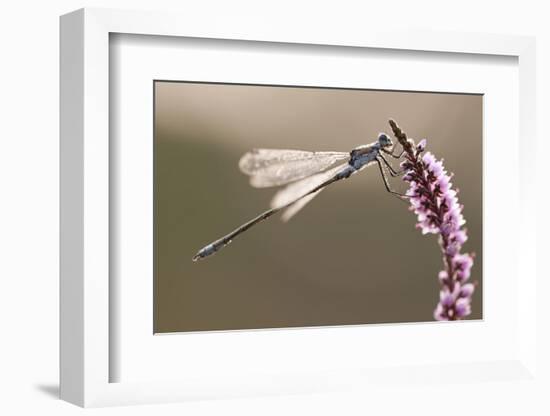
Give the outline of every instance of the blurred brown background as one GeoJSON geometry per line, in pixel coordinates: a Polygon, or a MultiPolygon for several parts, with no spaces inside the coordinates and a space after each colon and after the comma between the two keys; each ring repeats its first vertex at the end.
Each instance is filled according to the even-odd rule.
{"type": "MultiPolygon", "coordinates": [[[[155,82],[155,333],[166,332],[431,321],[439,290],[437,274],[443,267],[436,236],[423,236],[415,227],[416,220],[405,204],[386,192],[376,166],[326,189],[286,225],[276,216],[254,227],[216,255],[194,264],[191,259],[197,250],[265,210],[276,188],[256,189],[249,186],[247,177],[239,171],[237,164],[241,155],[254,147],[349,151],[355,146],[374,141],[380,131],[390,132],[387,120],[393,117],[412,138],[428,140],[428,150],[445,159],[445,167],[455,174],[453,182],[460,190],[469,238],[463,250],[477,253],[471,279],[479,282],[469,319],[481,319],[482,303],[482,95],[452,94],[168,82],[155,82]]],[[[392,180],[393,187],[405,191],[406,185],[398,178],[392,180]]]]}

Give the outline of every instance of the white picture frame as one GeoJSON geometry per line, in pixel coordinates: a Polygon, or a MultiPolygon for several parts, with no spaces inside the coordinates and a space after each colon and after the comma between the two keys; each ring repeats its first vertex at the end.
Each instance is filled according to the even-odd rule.
{"type": "MultiPolygon", "coordinates": [[[[100,406],[189,400],[196,398],[244,397],[262,394],[332,391],[391,383],[397,377],[407,384],[419,380],[426,390],[445,371],[452,371],[457,380],[476,384],[488,379],[513,383],[538,383],[536,353],[537,344],[535,244],[535,178],[528,174],[529,154],[533,151],[535,131],[535,41],[531,37],[454,33],[404,32],[374,29],[329,34],[323,31],[303,31],[298,28],[279,26],[243,18],[239,23],[219,21],[208,26],[185,15],[100,9],[82,9],[61,17],[61,341],[61,398],[81,406],[100,406]],[[237,40],[393,50],[425,51],[446,54],[497,55],[517,57],[519,72],[519,140],[530,144],[529,148],[518,146],[518,184],[517,271],[523,271],[518,280],[515,345],[512,353],[495,361],[482,360],[467,363],[443,362],[436,364],[419,361],[411,379],[407,380],[410,368],[403,370],[386,366],[376,369],[371,366],[366,373],[347,367],[335,368],[320,378],[318,374],[298,377],[285,369],[278,376],[235,381],[235,376],[226,371],[214,380],[194,377],[182,381],[112,382],[111,365],[119,358],[110,347],[112,334],[110,311],[115,310],[109,278],[113,268],[110,250],[110,201],[113,197],[109,174],[115,169],[110,153],[109,106],[110,82],[109,67],[110,35],[115,33],[195,38],[237,40]]],[[[328,340],[337,334],[326,332],[322,335],[328,340]]]]}

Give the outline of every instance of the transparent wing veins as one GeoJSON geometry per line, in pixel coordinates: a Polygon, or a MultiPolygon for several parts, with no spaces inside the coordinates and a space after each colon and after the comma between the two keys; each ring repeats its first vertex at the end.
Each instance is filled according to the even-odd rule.
{"type": "Polygon", "coordinates": [[[297,150],[275,149],[256,149],[247,153],[240,159],[239,164],[240,170],[244,173],[250,176],[250,184],[255,187],[264,187],[279,186],[305,178],[322,171],[328,168],[338,161],[348,159],[350,153],[342,152],[314,152],[297,150]]]}
{"type": "Polygon", "coordinates": [[[294,204],[290,205],[282,214],[281,219],[285,222],[291,218],[316,196],[321,192],[323,188],[313,194],[305,196],[301,198],[300,197],[307,194],[310,191],[336,175],[341,171],[346,168],[347,163],[335,167],[324,172],[318,173],[290,184],[276,193],[272,199],[270,204],[271,208],[277,208],[282,207],[295,200],[297,200],[294,204]]]}

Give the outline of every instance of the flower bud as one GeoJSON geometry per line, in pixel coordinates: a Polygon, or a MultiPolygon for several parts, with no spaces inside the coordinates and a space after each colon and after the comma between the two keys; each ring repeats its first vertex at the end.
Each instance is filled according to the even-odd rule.
{"type": "Polygon", "coordinates": [[[471,312],[470,299],[468,298],[461,298],[459,299],[458,299],[455,305],[455,310],[457,318],[458,317],[464,317],[470,314],[471,312]]]}
{"type": "Polygon", "coordinates": [[[460,297],[466,298],[470,298],[472,295],[475,289],[475,288],[474,284],[470,283],[468,283],[461,287],[460,292],[460,297]]]}
{"type": "Polygon", "coordinates": [[[427,141],[426,139],[422,139],[418,144],[417,146],[417,150],[418,152],[422,152],[424,151],[426,147],[427,141]]]}

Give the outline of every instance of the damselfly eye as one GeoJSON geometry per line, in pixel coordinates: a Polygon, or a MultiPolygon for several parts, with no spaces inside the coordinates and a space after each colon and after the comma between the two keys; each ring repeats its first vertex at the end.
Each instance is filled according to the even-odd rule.
{"type": "Polygon", "coordinates": [[[385,147],[393,145],[392,144],[392,142],[390,138],[384,133],[380,133],[378,137],[378,142],[379,142],[381,146],[385,147]]]}

